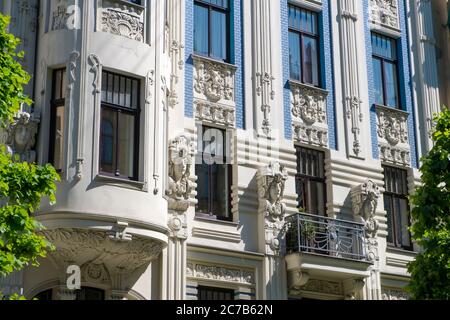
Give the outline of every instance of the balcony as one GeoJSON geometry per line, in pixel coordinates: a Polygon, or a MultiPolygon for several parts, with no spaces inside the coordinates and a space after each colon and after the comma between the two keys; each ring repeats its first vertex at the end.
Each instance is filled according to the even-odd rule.
{"type": "Polygon", "coordinates": [[[286,239],[287,254],[295,252],[308,253],[361,261],[368,260],[363,249],[364,225],[359,223],[306,214],[296,214],[287,218],[290,227],[286,239]]]}
{"type": "Polygon", "coordinates": [[[369,261],[364,242],[365,231],[363,224],[355,222],[329,218],[321,216],[299,213],[286,218],[286,261],[288,273],[288,284],[290,288],[301,288],[311,279],[331,278],[337,281],[342,281],[350,279],[360,280],[369,276],[369,267],[373,264],[369,261]]]}

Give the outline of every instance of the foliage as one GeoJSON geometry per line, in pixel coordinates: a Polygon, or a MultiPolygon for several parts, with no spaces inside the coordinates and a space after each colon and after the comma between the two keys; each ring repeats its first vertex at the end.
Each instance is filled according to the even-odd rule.
{"type": "MultiPolygon", "coordinates": [[[[55,202],[56,182],[59,178],[53,167],[49,165],[42,166],[26,163],[20,163],[8,153],[7,149],[4,145],[0,145],[0,278],[14,271],[22,269],[29,264],[38,265],[37,258],[46,256],[46,251],[52,248],[51,244],[46,241],[44,236],[37,234],[43,227],[33,216],[40,204],[42,197],[49,197],[51,202],[55,202]]],[[[19,110],[22,104],[31,104],[31,100],[24,95],[23,86],[27,84],[30,78],[17,60],[22,58],[24,53],[16,53],[16,47],[19,43],[18,39],[8,33],[6,29],[10,19],[0,14],[0,122],[3,126],[0,130],[5,130],[10,124],[14,116],[19,110]]]]}
{"type": "Polygon", "coordinates": [[[435,118],[436,126],[432,138],[434,142],[434,146],[427,156],[422,159],[422,165],[420,169],[422,176],[422,184],[411,198],[411,202],[413,206],[412,213],[413,224],[411,230],[413,237],[422,249],[414,261],[409,263],[408,270],[411,274],[412,279],[409,288],[415,299],[450,299],[450,293],[450,112],[447,108],[435,118]]]}
{"type": "Polygon", "coordinates": [[[16,48],[20,41],[20,40],[13,35],[7,32],[7,28],[10,18],[0,14],[0,117],[1,123],[5,125],[12,120],[14,115],[19,109],[22,103],[31,104],[31,100],[23,94],[23,86],[29,82],[30,78],[28,74],[22,67],[17,60],[23,58],[24,54],[23,52],[16,53],[16,48]]]}

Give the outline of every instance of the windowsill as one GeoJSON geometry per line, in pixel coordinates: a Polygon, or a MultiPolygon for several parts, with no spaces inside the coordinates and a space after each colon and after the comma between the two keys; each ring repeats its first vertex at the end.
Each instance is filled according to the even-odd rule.
{"type": "Polygon", "coordinates": [[[228,62],[226,62],[222,60],[215,59],[211,57],[202,55],[196,53],[192,53],[191,55],[194,61],[195,60],[206,60],[212,63],[214,63],[221,64],[233,69],[237,70],[238,67],[235,65],[228,62]]]}
{"type": "Polygon", "coordinates": [[[311,90],[315,90],[323,92],[323,93],[328,95],[329,92],[326,90],[320,87],[317,87],[311,84],[309,84],[303,83],[298,80],[293,79],[289,79],[289,83],[294,85],[295,86],[303,86],[307,88],[310,88],[311,90]]]}
{"type": "Polygon", "coordinates": [[[102,174],[97,174],[97,175],[94,179],[94,181],[97,181],[113,183],[116,185],[127,187],[130,187],[141,190],[144,189],[145,183],[146,182],[141,181],[131,180],[123,178],[110,176],[102,174]]]}
{"type": "Polygon", "coordinates": [[[383,109],[395,112],[403,113],[405,116],[409,116],[409,112],[401,109],[399,109],[395,107],[382,105],[374,103],[375,110],[376,109],[383,109]]]}
{"type": "Polygon", "coordinates": [[[408,249],[401,248],[393,246],[389,244],[387,244],[386,250],[387,252],[396,253],[407,254],[413,256],[411,255],[416,255],[419,253],[413,250],[415,249],[411,248],[410,250],[408,249]]]}
{"type": "Polygon", "coordinates": [[[141,10],[145,10],[145,6],[138,4],[133,3],[128,1],[122,0],[115,0],[115,1],[120,3],[125,6],[128,6],[136,8],[141,10]]]}
{"type": "Polygon", "coordinates": [[[219,219],[215,216],[209,216],[205,214],[202,214],[196,213],[194,219],[195,220],[205,222],[209,222],[213,223],[226,225],[233,226],[238,226],[238,223],[230,220],[223,220],[219,219]]]}

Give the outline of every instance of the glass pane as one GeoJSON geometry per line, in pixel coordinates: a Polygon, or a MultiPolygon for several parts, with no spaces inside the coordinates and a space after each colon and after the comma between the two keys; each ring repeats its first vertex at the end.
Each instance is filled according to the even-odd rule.
{"type": "Polygon", "coordinates": [[[114,79],[113,74],[106,74],[108,75],[107,92],[108,90],[107,95],[106,102],[113,103],[113,91],[114,79]]]}
{"type": "Polygon", "coordinates": [[[299,34],[293,32],[289,32],[289,52],[290,74],[290,78],[293,79],[301,81],[300,75],[301,77],[301,65],[300,58],[301,60],[300,51],[300,41],[299,34]]]}
{"type": "Polygon", "coordinates": [[[324,183],[318,182],[313,182],[313,183],[315,187],[316,199],[315,198],[317,210],[316,214],[323,216],[325,216],[325,204],[324,183]]]}
{"type": "Polygon", "coordinates": [[[107,108],[102,107],[101,114],[102,114],[101,123],[100,151],[100,171],[112,174],[115,174],[116,164],[116,140],[117,112],[107,108]]]}
{"type": "Polygon", "coordinates": [[[123,113],[119,113],[118,148],[118,154],[119,158],[118,163],[118,172],[121,176],[125,176],[130,178],[134,178],[134,145],[135,139],[134,135],[135,125],[135,116],[133,115],[123,113]]]}
{"type": "Polygon", "coordinates": [[[194,52],[204,55],[208,55],[209,42],[208,37],[208,9],[199,5],[195,5],[194,12],[194,52]]]}
{"type": "Polygon", "coordinates": [[[307,36],[303,36],[303,82],[311,84],[318,86],[319,84],[318,57],[317,43],[316,39],[307,36]]]}
{"type": "Polygon", "coordinates": [[[104,71],[102,74],[102,101],[107,101],[107,75],[104,71]]]}
{"type": "Polygon", "coordinates": [[[64,153],[64,110],[65,110],[64,106],[57,106],[56,109],[55,125],[54,140],[55,138],[54,145],[53,165],[56,170],[60,171],[63,167],[64,153]]]}
{"type": "Polygon", "coordinates": [[[202,213],[209,213],[208,202],[209,204],[209,188],[210,190],[209,181],[209,177],[208,173],[209,169],[209,166],[204,164],[197,164],[195,168],[197,177],[198,177],[197,182],[197,194],[196,199],[197,197],[198,202],[196,206],[196,211],[202,213]]]}
{"type": "Polygon", "coordinates": [[[126,85],[125,102],[125,107],[131,107],[131,83],[132,83],[131,79],[127,79],[126,81],[126,85]]]}
{"type": "Polygon", "coordinates": [[[227,28],[226,15],[227,14],[213,10],[211,12],[211,22],[210,20],[211,28],[211,56],[218,59],[227,60],[227,28]]]}
{"type": "Polygon", "coordinates": [[[119,93],[120,79],[118,75],[114,75],[114,85],[113,102],[115,104],[120,104],[119,101],[119,93]]]}
{"type": "Polygon", "coordinates": [[[400,199],[400,212],[399,217],[400,215],[401,228],[400,226],[401,232],[401,239],[400,239],[402,247],[410,247],[411,243],[410,234],[408,228],[410,224],[409,219],[409,215],[408,204],[406,199],[400,199]]]}
{"type": "Polygon", "coordinates": [[[385,67],[385,71],[386,93],[386,105],[392,107],[399,107],[398,101],[397,90],[397,74],[396,65],[385,61],[384,65],[385,67]]]}
{"type": "Polygon", "coordinates": [[[138,93],[139,87],[139,83],[137,80],[133,80],[132,83],[132,92],[131,103],[131,107],[136,110],[139,104],[139,98],[138,93]]]}
{"type": "Polygon", "coordinates": [[[219,165],[215,164],[211,166],[212,178],[212,182],[211,189],[213,197],[212,202],[212,213],[217,216],[226,218],[229,217],[229,193],[228,170],[228,165],[219,165]]]}
{"type": "Polygon", "coordinates": [[[379,34],[372,33],[371,40],[372,38],[372,46],[373,54],[389,59],[394,60],[396,59],[396,41],[393,39],[379,35],[379,34]]]}
{"type": "Polygon", "coordinates": [[[61,70],[56,70],[55,73],[55,81],[54,85],[55,85],[53,97],[56,100],[61,98],[61,90],[62,74],[61,70]]]}
{"type": "Polygon", "coordinates": [[[61,98],[65,98],[66,96],[67,79],[66,74],[66,69],[62,69],[62,77],[61,94],[61,98]]]}
{"type": "Polygon", "coordinates": [[[374,83],[374,87],[375,103],[379,105],[384,105],[383,90],[382,73],[381,60],[377,59],[378,58],[373,58],[373,67],[374,83]]]}
{"type": "Polygon", "coordinates": [[[219,6],[225,9],[228,8],[228,0],[210,0],[210,3],[214,5],[219,6]]]}
{"type": "Polygon", "coordinates": [[[391,197],[387,195],[385,195],[383,196],[384,200],[384,207],[387,213],[387,231],[388,233],[387,238],[387,242],[389,243],[393,243],[393,229],[392,212],[391,201],[391,197]]]}
{"type": "Polygon", "coordinates": [[[224,164],[224,145],[225,135],[223,130],[213,128],[209,128],[205,127],[203,137],[203,151],[204,155],[203,159],[206,164],[214,164],[212,163],[220,164],[224,164]]]}

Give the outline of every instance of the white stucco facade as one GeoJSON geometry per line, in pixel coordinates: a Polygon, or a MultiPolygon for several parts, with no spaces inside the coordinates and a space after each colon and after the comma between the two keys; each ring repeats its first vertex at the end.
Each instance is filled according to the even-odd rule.
{"type": "MultiPolygon", "coordinates": [[[[31,123],[37,124],[35,143],[29,147],[38,163],[48,163],[51,120],[52,70],[66,68],[67,76],[64,121],[63,165],[55,206],[43,200],[37,219],[46,227],[45,236],[58,248],[36,267],[31,267],[0,281],[0,287],[4,293],[20,291],[29,298],[50,289],[52,299],[74,300],[77,294],[66,287],[68,265],[78,265],[81,270],[81,286],[102,289],[106,300],[140,299],[145,300],[198,299],[199,287],[232,289],[235,299],[400,299],[408,297],[404,289],[408,282],[406,264],[414,258],[415,252],[391,247],[387,244],[387,219],[383,199],[384,187],[383,164],[407,170],[409,194],[420,182],[418,159],[432,146],[428,133],[432,126],[431,117],[450,96],[449,79],[441,67],[449,65],[449,29],[437,23],[436,6],[447,9],[447,1],[401,0],[295,0],[287,1],[249,0],[235,1],[230,10],[239,10],[239,17],[233,16],[235,57],[226,63],[196,55],[192,49],[192,0],[145,0],[139,5],[119,0],[34,0],[22,1],[1,0],[0,11],[13,16],[11,31],[21,38],[27,57],[26,68],[33,77],[26,91],[34,100],[33,107],[22,111],[31,113],[31,123]],[[286,233],[293,224],[286,221],[298,214],[296,184],[297,162],[295,145],[323,152],[326,187],[326,227],[343,222],[356,230],[350,246],[359,252],[357,257],[336,254],[286,250],[286,233]],[[136,180],[127,180],[102,174],[99,169],[101,125],[102,71],[113,72],[138,79],[140,107],[136,180]],[[195,167],[199,123],[226,130],[230,143],[231,181],[230,204],[231,219],[223,221],[196,214],[197,177],[195,167]],[[287,31],[283,23],[287,3],[316,12],[324,17],[329,44],[323,46],[324,75],[329,71],[327,86],[319,89],[286,78],[284,43],[287,31]],[[367,38],[371,30],[405,42],[404,64],[409,78],[403,80],[410,93],[403,111],[372,106],[367,38]],[[177,172],[175,168],[180,157],[190,170],[177,172]],[[277,195],[271,194],[274,180],[282,189],[277,195]]],[[[338,245],[336,241],[328,239],[327,248],[338,245]]]]}

